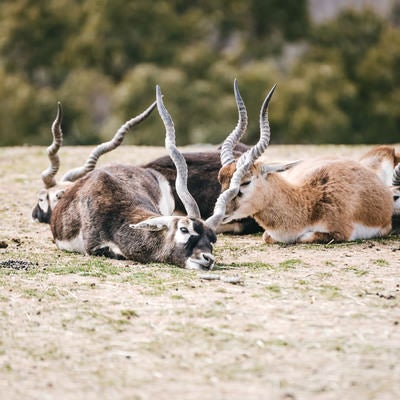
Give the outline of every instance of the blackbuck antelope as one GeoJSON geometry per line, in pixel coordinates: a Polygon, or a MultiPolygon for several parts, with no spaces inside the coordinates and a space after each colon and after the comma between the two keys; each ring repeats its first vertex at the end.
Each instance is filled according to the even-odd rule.
{"type": "Polygon", "coordinates": [[[53,210],[50,223],[53,237],[58,248],[90,255],[102,255],[115,258],[125,258],[145,263],[154,262],[169,263],[191,269],[210,269],[214,266],[213,246],[216,241],[216,229],[221,222],[225,212],[225,205],[229,198],[227,194],[221,194],[217,201],[213,215],[204,222],[200,217],[199,207],[187,189],[187,164],[175,144],[175,129],[171,118],[163,103],[160,88],[157,87],[157,107],[166,129],[166,148],[176,167],[176,190],[187,212],[187,216],[172,216],[175,206],[171,188],[166,178],[154,169],[135,166],[114,165],[94,170],[74,183],[64,194],[53,210]]]}
{"type": "Polygon", "coordinates": [[[117,148],[122,142],[126,133],[133,127],[137,125],[146,119],[156,107],[156,102],[149,106],[144,112],[124,123],[117,131],[112,140],[98,145],[92,152],[84,165],[69,171],[64,175],[58,184],[55,178],[60,166],[60,161],[57,153],[62,145],[63,139],[63,135],[61,127],[62,117],[63,116],[61,103],[59,101],[58,106],[57,115],[52,125],[51,129],[53,137],[53,143],[47,148],[47,152],[50,163],[49,167],[43,171],[41,176],[45,187],[41,189],[38,195],[38,201],[32,212],[32,218],[40,222],[49,223],[52,211],[57,203],[64,194],[65,190],[72,185],[75,181],[84,176],[94,169],[100,156],[117,148]]]}
{"type": "Polygon", "coordinates": [[[355,161],[335,158],[327,159],[318,158],[296,163],[280,165],[266,165],[257,160],[266,149],[270,138],[270,129],[268,119],[268,106],[275,88],[274,86],[265,99],[260,112],[260,138],[257,144],[235,161],[232,153],[232,137],[229,136],[221,154],[222,167],[219,174],[222,189],[228,191],[232,199],[227,203],[225,221],[252,216],[265,231],[263,237],[264,241],[269,243],[276,242],[321,242],[344,241],[384,236],[390,232],[393,209],[393,199],[389,188],[370,170],[355,161]]]}

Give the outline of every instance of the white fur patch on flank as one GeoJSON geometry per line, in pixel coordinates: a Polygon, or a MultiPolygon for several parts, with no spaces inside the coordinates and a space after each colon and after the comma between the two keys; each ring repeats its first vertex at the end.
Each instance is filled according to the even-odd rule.
{"type": "Polygon", "coordinates": [[[161,192],[161,197],[158,204],[160,212],[163,215],[172,215],[173,212],[175,207],[175,203],[174,198],[172,194],[171,188],[167,180],[162,176],[158,176],[157,174],[157,179],[159,183],[159,187],[161,192]]]}
{"type": "Polygon", "coordinates": [[[383,236],[382,235],[382,227],[368,227],[361,224],[355,223],[354,222],[354,226],[353,231],[349,239],[349,240],[366,239],[383,236]]]}
{"type": "Polygon", "coordinates": [[[57,247],[61,250],[67,251],[70,252],[78,252],[82,254],[86,253],[85,252],[83,241],[83,236],[81,230],[78,235],[72,239],[68,240],[56,240],[55,242],[57,247]]]}

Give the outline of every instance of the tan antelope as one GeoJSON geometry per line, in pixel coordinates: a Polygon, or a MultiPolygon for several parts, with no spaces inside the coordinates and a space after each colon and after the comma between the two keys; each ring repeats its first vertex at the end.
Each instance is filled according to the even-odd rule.
{"type": "Polygon", "coordinates": [[[229,198],[228,194],[222,193],[217,201],[213,215],[204,222],[200,217],[199,207],[187,189],[187,167],[184,158],[175,146],[175,131],[172,119],[164,105],[159,87],[156,88],[157,107],[166,129],[166,147],[177,169],[176,190],[187,212],[187,216],[172,216],[175,206],[171,188],[166,178],[154,169],[135,166],[114,165],[96,169],[78,180],[66,191],[53,210],[50,222],[51,230],[56,244],[59,249],[91,255],[102,255],[114,258],[125,258],[145,263],[156,262],[169,263],[191,269],[210,269],[214,266],[213,247],[216,240],[215,230],[221,222],[225,212],[225,205],[229,198]]]}
{"type": "Polygon", "coordinates": [[[270,243],[274,242],[295,243],[345,241],[384,236],[391,231],[391,219],[393,212],[393,199],[389,188],[371,171],[355,161],[337,158],[324,159],[317,158],[297,163],[278,165],[268,165],[257,160],[266,149],[270,138],[270,129],[268,119],[268,105],[275,88],[274,86],[265,99],[260,112],[260,138],[257,144],[236,161],[232,154],[232,142],[228,140],[221,155],[222,166],[219,177],[222,189],[230,193],[231,200],[227,203],[224,222],[252,216],[265,231],[263,237],[264,241],[270,243]]]}
{"type": "Polygon", "coordinates": [[[92,152],[84,165],[67,172],[58,183],[55,178],[60,166],[60,161],[57,153],[62,145],[63,140],[63,136],[61,127],[62,117],[63,116],[61,103],[59,101],[58,106],[57,115],[52,125],[51,129],[53,137],[53,143],[47,148],[47,152],[50,163],[49,167],[43,171],[41,177],[45,187],[38,192],[38,201],[32,212],[32,218],[37,221],[49,224],[52,211],[57,203],[64,194],[65,190],[73,184],[77,180],[85,175],[94,169],[100,156],[117,148],[122,142],[128,130],[144,121],[156,107],[156,102],[149,106],[144,112],[124,123],[117,131],[112,140],[98,145],[92,152]]]}

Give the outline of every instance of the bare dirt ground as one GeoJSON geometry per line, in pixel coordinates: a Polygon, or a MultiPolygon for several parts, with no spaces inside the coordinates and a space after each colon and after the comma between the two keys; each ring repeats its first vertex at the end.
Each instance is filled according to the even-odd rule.
{"type": "MultiPolygon", "coordinates": [[[[139,400],[190,399],[215,400],[270,399],[274,400],[357,399],[396,400],[400,397],[400,237],[394,235],[384,239],[345,244],[284,246],[263,244],[260,236],[219,236],[216,248],[217,268],[212,272],[222,279],[210,281],[201,279],[201,273],[166,265],[142,265],[128,261],[117,261],[60,252],[52,242],[49,226],[31,222],[30,213],[41,185],[40,173],[47,165],[45,148],[35,147],[0,148],[0,399],[120,399],[139,400]],[[225,277],[240,277],[240,285],[225,282],[225,277]]],[[[266,151],[270,160],[303,158],[309,155],[330,154],[358,157],[367,147],[324,146],[320,147],[290,146],[272,146],[266,151]]],[[[164,154],[163,148],[122,147],[100,160],[102,165],[114,161],[138,164],[164,154]]],[[[91,148],[66,148],[61,149],[62,172],[83,163],[91,148]]]]}

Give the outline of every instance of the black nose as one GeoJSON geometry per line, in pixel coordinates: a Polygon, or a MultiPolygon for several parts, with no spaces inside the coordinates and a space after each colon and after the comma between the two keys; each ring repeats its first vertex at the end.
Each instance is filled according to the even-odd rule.
{"type": "Polygon", "coordinates": [[[212,261],[211,257],[207,256],[209,255],[203,254],[203,258],[208,262],[211,262],[212,261]]]}
{"type": "Polygon", "coordinates": [[[209,270],[213,268],[214,264],[214,257],[210,254],[203,253],[202,256],[202,257],[205,262],[206,263],[202,263],[202,268],[205,269],[209,270]]]}

